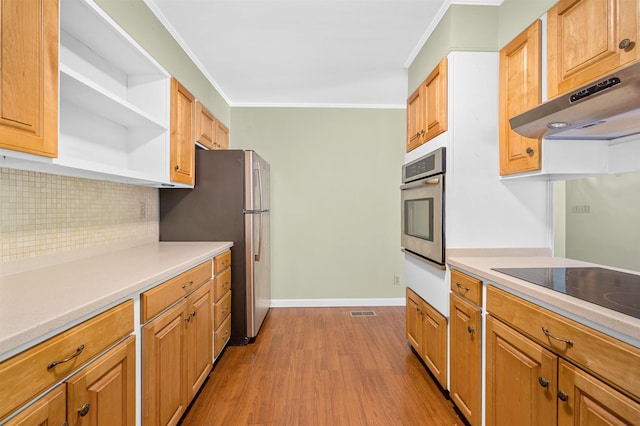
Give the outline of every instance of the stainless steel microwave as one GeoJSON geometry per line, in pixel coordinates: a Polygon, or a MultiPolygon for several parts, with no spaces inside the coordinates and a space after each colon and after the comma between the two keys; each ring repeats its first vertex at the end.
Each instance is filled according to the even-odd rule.
{"type": "Polygon", "coordinates": [[[431,153],[404,165],[402,169],[403,184],[401,186],[401,243],[404,250],[443,267],[445,260],[444,211],[445,204],[444,199],[445,188],[444,184],[446,159],[446,153],[445,148],[441,148],[431,153]]]}

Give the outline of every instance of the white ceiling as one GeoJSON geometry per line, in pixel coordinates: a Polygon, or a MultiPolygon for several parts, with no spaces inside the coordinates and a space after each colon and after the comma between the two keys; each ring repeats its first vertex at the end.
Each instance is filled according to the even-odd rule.
{"type": "Polygon", "coordinates": [[[496,0],[466,0],[462,1],[440,0],[144,0],[231,106],[321,106],[404,107],[407,95],[407,67],[450,3],[496,4],[496,0]]]}

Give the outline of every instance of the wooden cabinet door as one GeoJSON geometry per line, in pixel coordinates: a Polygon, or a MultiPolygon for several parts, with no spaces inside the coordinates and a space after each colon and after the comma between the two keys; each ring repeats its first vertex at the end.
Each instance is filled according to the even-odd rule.
{"type": "Polygon", "coordinates": [[[4,426],[23,426],[46,425],[63,425],[66,420],[66,385],[63,383],[37,401],[15,417],[7,422],[4,426]]]}
{"type": "Polygon", "coordinates": [[[143,424],[148,425],[176,425],[185,411],[187,404],[186,379],[186,352],[187,344],[186,333],[187,303],[185,298],[176,305],[166,311],[142,328],[142,402],[143,424]]]}
{"type": "Polygon", "coordinates": [[[558,426],[616,425],[637,425],[640,420],[640,404],[634,401],[587,373],[564,360],[560,360],[559,365],[558,394],[558,426]]]}
{"type": "Polygon", "coordinates": [[[486,327],[486,426],[509,426],[513,425],[526,426],[542,426],[555,424],[557,412],[556,396],[557,388],[557,356],[493,317],[487,316],[486,327]]]}
{"type": "Polygon", "coordinates": [[[426,302],[422,302],[421,306],[422,334],[422,350],[421,354],[424,362],[443,388],[447,389],[447,319],[443,316],[426,302]]]}
{"type": "Polygon", "coordinates": [[[427,78],[424,84],[424,100],[425,104],[424,111],[426,131],[423,137],[423,143],[444,132],[447,130],[447,107],[447,59],[445,56],[427,78]]]}
{"type": "Polygon", "coordinates": [[[450,397],[467,420],[473,426],[480,425],[481,414],[481,310],[451,293],[450,298],[450,397]]]}
{"type": "Polygon", "coordinates": [[[548,93],[549,99],[569,91],[600,77],[638,58],[638,10],[640,6],[638,0],[560,0],[548,13],[548,93]]]}
{"type": "Polygon", "coordinates": [[[2,12],[0,16],[0,32],[2,47],[2,57],[0,66],[0,147],[50,157],[57,157],[58,119],[58,0],[2,0],[0,4],[2,12]]]}
{"type": "Polygon", "coordinates": [[[135,391],[135,337],[131,336],[113,348],[71,378],[67,382],[67,421],[70,426],[107,426],[114,425],[135,426],[135,406],[136,402],[135,391]]]}
{"type": "Polygon", "coordinates": [[[187,316],[187,378],[188,400],[190,401],[199,389],[206,379],[212,367],[212,349],[213,329],[212,300],[212,282],[210,281],[202,286],[189,296],[187,303],[188,307],[187,316]]]}
{"type": "Polygon", "coordinates": [[[215,149],[229,149],[229,129],[223,124],[218,120],[216,120],[216,128],[215,145],[215,149]]]}
{"type": "Polygon", "coordinates": [[[419,354],[421,353],[422,329],[422,316],[420,307],[421,303],[421,299],[413,291],[407,287],[406,292],[406,329],[407,339],[411,345],[419,354]]]}
{"type": "Polygon", "coordinates": [[[194,130],[195,122],[194,118],[195,110],[195,97],[183,86],[174,78],[171,79],[171,106],[170,129],[170,181],[193,185],[195,180],[195,159],[194,130]]]}
{"type": "Polygon", "coordinates": [[[423,82],[407,100],[407,142],[406,151],[408,152],[416,148],[422,144],[423,136],[425,132],[423,107],[424,101],[423,90],[423,82]]]}
{"type": "Polygon", "coordinates": [[[500,175],[504,175],[541,169],[541,140],[523,137],[511,129],[509,119],[538,105],[541,101],[540,89],[541,85],[541,23],[539,19],[500,51],[499,92],[499,115],[500,175]]]}
{"type": "Polygon", "coordinates": [[[215,135],[217,124],[215,117],[203,106],[201,102],[196,102],[196,136],[195,140],[210,149],[215,149],[215,135]]]}

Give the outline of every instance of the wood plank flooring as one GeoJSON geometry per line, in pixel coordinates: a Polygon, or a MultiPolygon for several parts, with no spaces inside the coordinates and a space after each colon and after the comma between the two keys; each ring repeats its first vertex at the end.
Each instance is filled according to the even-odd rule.
{"type": "Polygon", "coordinates": [[[183,420],[182,425],[443,425],[463,425],[450,400],[446,399],[408,344],[405,337],[405,307],[376,307],[372,308],[272,308],[255,343],[245,346],[231,346],[227,348],[183,420]],[[350,317],[350,311],[374,311],[376,316],[350,317]]]}

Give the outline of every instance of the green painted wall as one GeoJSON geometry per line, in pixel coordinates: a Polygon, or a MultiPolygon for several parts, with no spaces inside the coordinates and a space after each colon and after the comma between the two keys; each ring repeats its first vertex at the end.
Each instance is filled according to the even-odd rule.
{"type": "Polygon", "coordinates": [[[177,79],[221,121],[229,127],[230,121],[230,108],[224,99],[217,91],[142,0],[96,0],[97,4],[101,7],[134,39],[172,75],[177,79]]]}
{"type": "MultiPolygon", "coordinates": [[[[404,110],[386,109],[242,108],[230,108],[220,95],[141,0],[95,0],[109,14],[162,65],[177,78],[221,120],[230,127],[232,148],[255,149],[272,164],[272,261],[273,299],[356,298],[403,298],[404,285],[393,286],[394,275],[398,275],[403,283],[403,259],[400,250],[399,184],[404,152],[406,115],[404,110]]],[[[450,50],[497,50],[553,4],[549,1],[505,0],[501,7],[452,5],[409,68],[409,94],[450,50]]]]}
{"type": "Polygon", "coordinates": [[[505,0],[499,8],[499,24],[498,49],[500,49],[510,42],[513,38],[519,34],[538,18],[546,13],[558,0],[505,0]]]}
{"type": "Polygon", "coordinates": [[[506,0],[499,6],[451,5],[415,58],[408,70],[408,94],[409,96],[435,67],[441,59],[451,51],[498,51],[523,30],[555,4],[557,0],[506,0]]]}
{"type": "Polygon", "coordinates": [[[404,285],[393,285],[393,275],[403,276],[403,259],[400,249],[400,195],[401,167],[403,163],[406,111],[394,109],[232,108],[233,147],[255,150],[271,164],[272,176],[272,298],[278,299],[367,298],[404,298],[404,285]]]}

